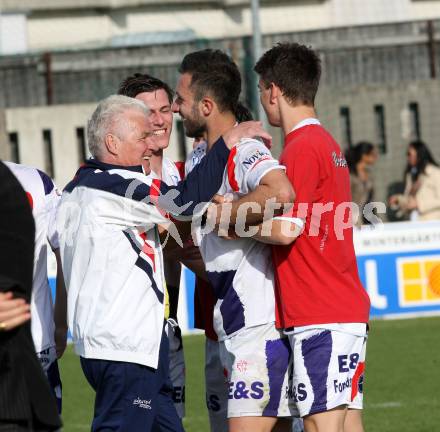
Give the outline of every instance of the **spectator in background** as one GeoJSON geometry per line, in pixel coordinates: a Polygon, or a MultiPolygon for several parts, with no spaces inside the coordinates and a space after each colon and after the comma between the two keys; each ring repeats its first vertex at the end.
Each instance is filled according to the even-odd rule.
{"type": "Polygon", "coordinates": [[[390,197],[389,202],[393,209],[398,209],[397,215],[403,218],[413,220],[440,220],[440,169],[427,146],[423,141],[418,140],[410,143],[408,147],[407,156],[407,165],[404,173],[405,189],[403,194],[397,194],[390,197]]]}
{"type": "Polygon", "coordinates": [[[377,159],[378,155],[376,147],[372,143],[365,141],[361,141],[346,151],[345,155],[348,165],[350,173],[350,184],[352,197],[352,201],[357,204],[359,211],[359,216],[355,222],[356,227],[370,222],[365,217],[363,213],[364,206],[373,200],[374,192],[374,183],[371,174],[371,169],[377,159]]]}

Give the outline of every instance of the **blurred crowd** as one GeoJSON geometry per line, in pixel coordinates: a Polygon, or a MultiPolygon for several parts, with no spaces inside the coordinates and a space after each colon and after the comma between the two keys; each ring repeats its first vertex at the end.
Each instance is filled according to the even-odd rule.
{"type": "MultiPolygon", "coordinates": [[[[401,189],[399,193],[390,193],[388,199],[388,220],[393,221],[417,221],[440,220],[440,168],[427,145],[421,140],[410,141],[407,150],[407,163],[403,171],[402,180],[396,189],[401,189]]],[[[345,154],[350,172],[350,183],[353,202],[360,208],[359,216],[354,222],[356,226],[372,223],[368,217],[368,212],[364,210],[366,205],[375,201],[374,184],[374,166],[379,156],[376,146],[370,142],[362,141],[347,150],[345,154]]]]}

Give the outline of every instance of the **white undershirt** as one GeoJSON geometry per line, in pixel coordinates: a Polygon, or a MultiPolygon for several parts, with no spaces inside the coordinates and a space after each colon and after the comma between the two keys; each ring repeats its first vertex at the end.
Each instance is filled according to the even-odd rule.
{"type": "Polygon", "coordinates": [[[296,124],[290,132],[292,132],[300,128],[310,125],[319,125],[321,124],[317,118],[310,117],[303,120],[296,124]]]}

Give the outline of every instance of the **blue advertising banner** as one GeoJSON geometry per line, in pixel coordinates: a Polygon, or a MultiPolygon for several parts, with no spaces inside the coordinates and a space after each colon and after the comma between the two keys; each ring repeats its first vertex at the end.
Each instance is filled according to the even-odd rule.
{"type": "Polygon", "coordinates": [[[370,297],[371,303],[371,317],[407,317],[440,314],[440,222],[410,222],[406,223],[390,223],[373,229],[366,227],[354,232],[354,241],[360,277],[370,297]]]}
{"type": "MultiPolygon", "coordinates": [[[[354,243],[361,280],[371,299],[371,318],[415,317],[440,314],[440,221],[436,222],[423,222],[389,223],[374,227],[366,226],[354,231],[354,243]]],[[[194,274],[185,267],[181,279],[178,319],[183,333],[194,331],[194,274]]],[[[55,286],[56,263],[50,252],[49,267],[49,279],[53,293],[55,286]]]]}

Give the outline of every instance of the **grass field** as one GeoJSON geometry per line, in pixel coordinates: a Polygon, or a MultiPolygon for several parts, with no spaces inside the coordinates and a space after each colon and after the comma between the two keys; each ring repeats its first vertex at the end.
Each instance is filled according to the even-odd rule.
{"type": "MultiPolygon", "coordinates": [[[[371,322],[370,335],[367,350],[367,364],[365,385],[364,416],[366,431],[373,432],[440,432],[440,317],[406,320],[384,321],[375,321],[371,322]]],[[[60,363],[63,385],[63,409],[64,431],[72,432],[89,430],[93,409],[93,394],[80,369],[78,358],[70,346],[60,363]]],[[[186,397],[186,406],[187,416],[184,422],[186,432],[202,432],[209,431],[205,406],[203,368],[204,357],[204,336],[189,336],[184,339],[187,370],[186,397]]]]}

